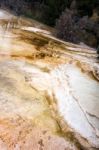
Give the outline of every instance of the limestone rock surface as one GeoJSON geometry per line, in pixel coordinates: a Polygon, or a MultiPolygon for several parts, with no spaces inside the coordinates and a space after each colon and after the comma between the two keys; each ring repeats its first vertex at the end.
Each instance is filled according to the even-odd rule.
{"type": "Polygon", "coordinates": [[[33,21],[22,17],[18,18],[7,12],[0,10],[0,150],[70,150],[99,150],[99,66],[96,52],[92,49],[83,45],[76,45],[59,40],[52,36],[52,32],[50,29],[43,27],[36,28],[36,24],[34,27],[33,21]]]}

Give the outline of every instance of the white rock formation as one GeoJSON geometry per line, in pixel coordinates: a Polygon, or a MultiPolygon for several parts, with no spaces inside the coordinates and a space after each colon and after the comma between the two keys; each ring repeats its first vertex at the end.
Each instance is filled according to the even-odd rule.
{"type": "Polygon", "coordinates": [[[56,38],[51,35],[51,30],[46,30],[45,26],[41,29],[36,28],[32,25],[33,21],[21,18],[20,20],[16,17],[3,11],[0,11],[0,72],[0,150],[28,150],[26,149],[35,150],[80,150],[84,149],[93,150],[99,149],[99,65],[96,58],[97,56],[94,50],[88,47],[84,47],[79,45],[75,45],[71,43],[64,42],[56,38]]]}

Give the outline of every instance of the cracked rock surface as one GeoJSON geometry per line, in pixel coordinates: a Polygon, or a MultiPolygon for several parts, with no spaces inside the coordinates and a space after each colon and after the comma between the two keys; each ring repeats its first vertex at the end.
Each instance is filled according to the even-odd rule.
{"type": "Polygon", "coordinates": [[[96,60],[97,55],[93,49],[84,46],[76,45],[70,43],[64,42],[52,36],[52,31],[45,26],[41,25],[30,20],[22,17],[18,18],[7,12],[0,10],[0,150],[71,150],[99,150],[99,66],[97,58],[96,60]]]}

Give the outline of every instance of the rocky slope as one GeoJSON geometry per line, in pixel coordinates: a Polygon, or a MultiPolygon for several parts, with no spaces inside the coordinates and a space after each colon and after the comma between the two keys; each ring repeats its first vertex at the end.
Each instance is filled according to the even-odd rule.
{"type": "Polygon", "coordinates": [[[33,21],[23,18],[18,18],[2,10],[0,12],[0,150],[57,150],[94,150],[99,149],[99,65],[96,58],[97,56],[94,50],[88,47],[86,47],[64,42],[57,39],[52,36],[52,30],[51,30],[44,26],[36,23],[34,25],[33,21]]]}

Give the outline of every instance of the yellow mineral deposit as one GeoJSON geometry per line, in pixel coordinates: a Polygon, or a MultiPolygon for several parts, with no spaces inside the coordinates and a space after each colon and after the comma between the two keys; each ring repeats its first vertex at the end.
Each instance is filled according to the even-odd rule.
{"type": "Polygon", "coordinates": [[[99,79],[99,65],[96,58],[97,56],[96,52],[92,49],[88,47],[84,46],[76,45],[70,43],[64,42],[52,36],[53,32],[53,29],[47,27],[35,21],[20,17],[20,19],[5,11],[0,10],[0,150],[99,150],[99,79]]]}

